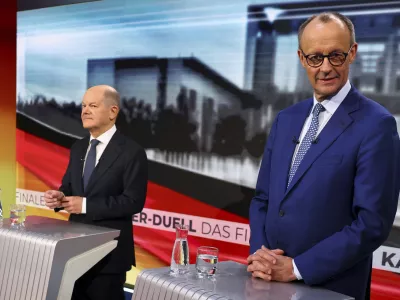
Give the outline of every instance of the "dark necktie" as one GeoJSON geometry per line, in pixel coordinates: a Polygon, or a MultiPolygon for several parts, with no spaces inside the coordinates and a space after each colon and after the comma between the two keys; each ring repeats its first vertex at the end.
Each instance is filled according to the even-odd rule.
{"type": "Polygon", "coordinates": [[[89,181],[91,175],[96,165],[96,146],[101,142],[93,138],[90,143],[91,143],[90,149],[87,156],[85,163],[85,166],[83,176],[84,190],[86,190],[87,185],[89,181]]]}
{"type": "Polygon", "coordinates": [[[296,172],[300,164],[311,145],[313,140],[314,140],[318,131],[319,126],[319,122],[318,118],[320,113],[325,110],[322,104],[318,103],[314,107],[312,120],[309,128],[299,148],[293,163],[290,170],[287,186],[288,187],[296,172]]]}

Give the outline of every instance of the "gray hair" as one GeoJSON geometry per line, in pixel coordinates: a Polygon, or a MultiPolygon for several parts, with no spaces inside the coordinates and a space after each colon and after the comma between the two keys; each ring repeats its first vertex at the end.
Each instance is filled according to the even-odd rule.
{"type": "Polygon", "coordinates": [[[301,25],[298,31],[298,39],[299,49],[301,44],[301,40],[304,30],[309,23],[315,19],[317,19],[321,22],[323,23],[327,23],[335,20],[339,20],[346,26],[350,33],[350,46],[352,46],[355,42],[355,31],[354,26],[351,20],[347,17],[337,12],[325,12],[317,15],[314,15],[310,17],[303,23],[301,25]]]}
{"type": "Polygon", "coordinates": [[[120,107],[120,96],[118,92],[113,88],[109,86],[106,86],[104,92],[104,98],[107,104],[112,105],[116,105],[119,109],[120,107]]]}

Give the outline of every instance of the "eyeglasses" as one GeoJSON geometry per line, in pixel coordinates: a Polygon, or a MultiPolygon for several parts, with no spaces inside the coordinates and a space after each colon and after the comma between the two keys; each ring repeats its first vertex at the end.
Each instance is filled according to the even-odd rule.
{"type": "Polygon", "coordinates": [[[328,60],[332,66],[340,66],[344,64],[349,53],[353,47],[352,45],[347,53],[343,52],[333,52],[326,55],[320,54],[313,54],[305,55],[305,54],[301,48],[300,50],[306,59],[308,65],[315,68],[319,67],[322,65],[325,58],[328,58],[328,60]]]}

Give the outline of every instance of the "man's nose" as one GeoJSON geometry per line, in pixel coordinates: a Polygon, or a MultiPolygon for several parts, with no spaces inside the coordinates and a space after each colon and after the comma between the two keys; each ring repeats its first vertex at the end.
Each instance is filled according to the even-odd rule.
{"type": "Polygon", "coordinates": [[[84,114],[88,113],[88,107],[86,106],[84,107],[82,107],[82,114],[84,114]]]}
{"type": "Polygon", "coordinates": [[[321,66],[320,67],[320,71],[325,73],[329,73],[332,69],[332,66],[329,61],[328,57],[324,57],[324,59],[321,66]]]}

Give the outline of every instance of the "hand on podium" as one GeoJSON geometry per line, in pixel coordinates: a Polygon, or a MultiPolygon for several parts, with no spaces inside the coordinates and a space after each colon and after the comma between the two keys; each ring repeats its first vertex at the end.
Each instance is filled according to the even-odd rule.
{"type": "Polygon", "coordinates": [[[263,279],[267,281],[271,281],[288,282],[293,281],[297,279],[294,273],[293,266],[292,258],[283,255],[284,252],[282,250],[278,249],[271,250],[263,246],[253,254],[249,256],[247,260],[249,264],[247,270],[252,273],[252,277],[257,277],[263,279]]]}
{"type": "Polygon", "coordinates": [[[55,190],[49,190],[45,192],[44,197],[46,206],[51,209],[57,208],[62,206],[62,201],[65,196],[63,192],[55,190]]]}

